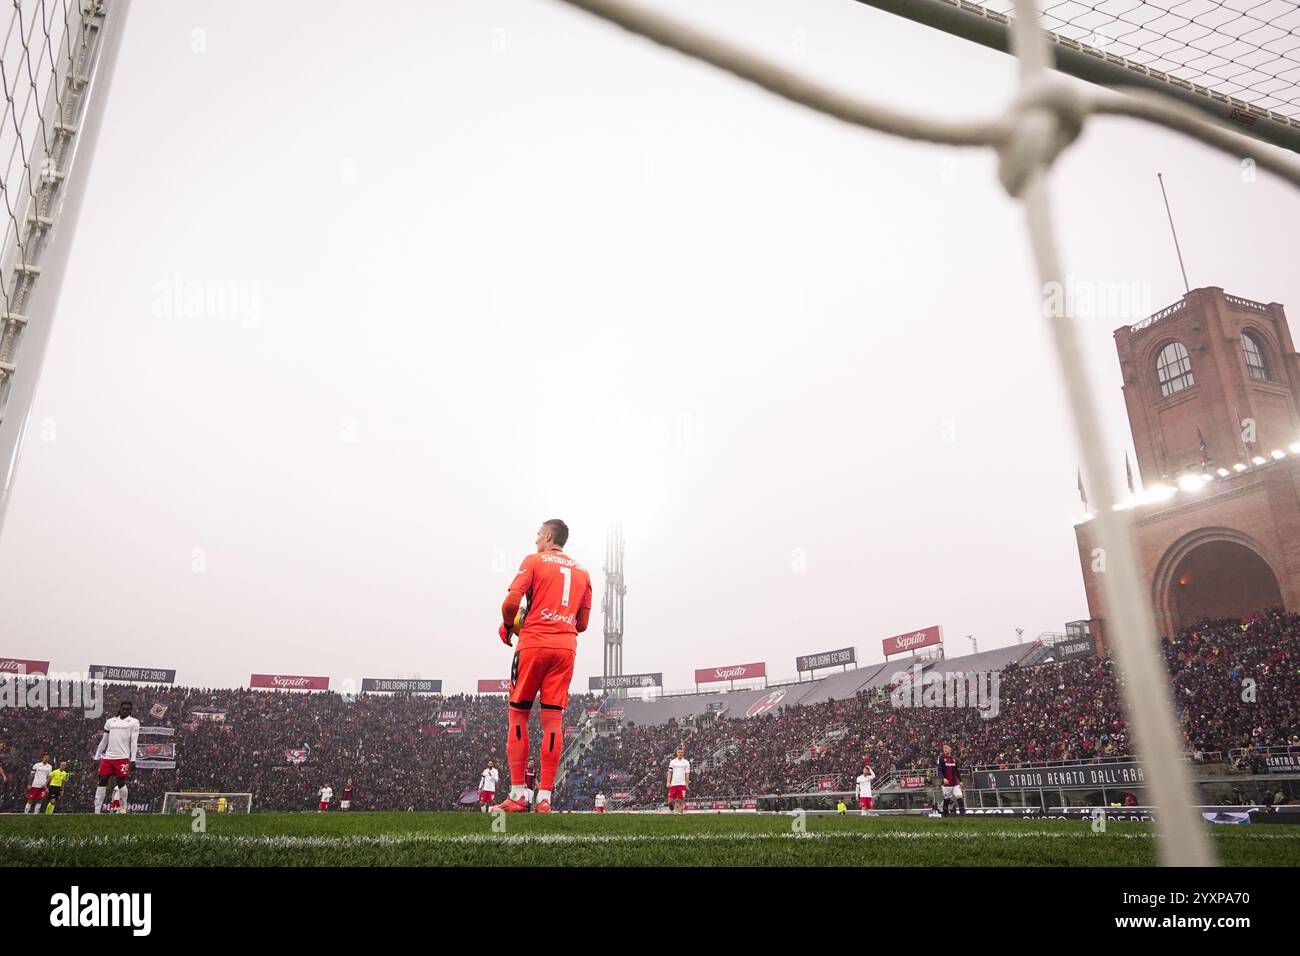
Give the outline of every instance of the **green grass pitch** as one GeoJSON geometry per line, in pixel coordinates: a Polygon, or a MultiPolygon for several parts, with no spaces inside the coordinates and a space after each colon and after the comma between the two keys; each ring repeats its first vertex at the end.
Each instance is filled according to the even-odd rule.
{"type": "MultiPolygon", "coordinates": [[[[18,866],[359,866],[370,865],[441,866],[469,865],[651,866],[933,866],[956,865],[1035,866],[1143,866],[1155,863],[1155,844],[1149,824],[1109,823],[1103,833],[1094,833],[1089,822],[970,818],[808,816],[804,834],[794,832],[794,818],[780,815],[504,815],[504,832],[493,832],[491,816],[477,813],[268,813],[206,817],[206,832],[194,833],[190,816],[134,815],[0,816],[0,862],[18,866]]],[[[1300,865],[1300,825],[1212,826],[1219,861],[1226,865],[1300,865]]]]}

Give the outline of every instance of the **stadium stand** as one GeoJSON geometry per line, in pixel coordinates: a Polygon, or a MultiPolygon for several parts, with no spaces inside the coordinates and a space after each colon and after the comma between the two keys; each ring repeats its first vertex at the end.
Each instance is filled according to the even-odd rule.
{"type": "Polygon", "coordinates": [[[863,690],[879,686],[882,680],[886,686],[891,674],[898,668],[894,665],[882,663],[830,675],[815,682],[815,685],[800,697],[797,702],[801,705],[809,705],[852,696],[863,690]]]}
{"type": "MultiPolygon", "coordinates": [[[[573,773],[562,805],[583,807],[598,785],[628,795],[625,804],[653,804],[661,801],[663,765],[676,744],[682,741],[694,765],[692,793],[701,797],[803,792],[826,778],[845,788],[867,759],[881,776],[890,769],[929,767],[944,741],[954,744],[967,767],[1099,759],[1132,753],[1111,660],[1092,659],[1023,666],[1033,647],[1016,645],[928,665],[941,673],[996,671],[1000,677],[998,717],[986,718],[975,708],[894,708],[887,687],[903,663],[877,669],[848,700],[828,696],[871,669],[837,674],[817,682],[792,705],[749,720],[737,719],[738,707],[729,706],[716,718],[680,706],[671,698],[644,705],[638,712],[643,723],[597,741],[573,773]]],[[[1300,617],[1275,609],[1241,620],[1211,621],[1184,630],[1164,648],[1189,753],[1238,752],[1237,763],[1249,770],[1264,747],[1300,747],[1300,701],[1295,691],[1300,674],[1300,617]],[[1241,707],[1242,677],[1255,679],[1256,702],[1241,707]]]]}
{"type": "MultiPolygon", "coordinates": [[[[158,810],[164,792],[184,790],[250,792],[256,810],[300,810],[312,808],[319,786],[331,783],[337,797],[348,777],[354,780],[354,809],[419,810],[454,810],[463,791],[474,786],[489,757],[504,769],[505,696],[456,695],[436,698],[401,695],[361,695],[351,699],[332,692],[302,693],[240,689],[211,689],[108,684],[104,708],[115,712],[118,700],[130,699],[142,724],[174,728],[176,769],[138,769],[131,784],[130,803],[158,810]],[[461,714],[459,727],[439,727],[438,715],[446,710],[461,714]],[[165,707],[163,716],[150,716],[151,709],[165,707]]],[[[89,810],[95,785],[92,755],[103,718],[86,718],[79,709],[0,709],[0,763],[9,779],[0,789],[0,810],[22,809],[29,768],[44,749],[56,760],[67,760],[72,773],[62,799],[63,811],[89,810]]],[[[566,725],[579,725],[598,700],[586,695],[573,695],[565,716],[566,725]]],[[[533,717],[535,740],[539,738],[537,717],[533,717]]]]}
{"type": "MultiPolygon", "coordinates": [[[[671,696],[645,700],[629,699],[620,703],[624,711],[623,724],[659,725],[692,717],[700,718],[715,712],[720,716],[731,718],[746,718],[750,708],[775,695],[774,708],[782,709],[793,706],[804,706],[849,698],[866,691],[888,688],[899,672],[907,670],[911,661],[896,660],[832,674],[823,678],[797,683],[735,691],[671,696]]],[[[924,661],[925,672],[937,668],[944,672],[997,671],[1025,656],[1032,650],[1031,646],[1014,645],[963,657],[936,662],[924,661]]]]}
{"type": "MultiPolygon", "coordinates": [[[[846,787],[867,758],[882,777],[888,770],[930,766],[942,742],[954,743],[967,768],[1125,756],[1131,749],[1111,662],[1104,658],[1023,665],[1032,646],[1015,646],[929,664],[938,672],[997,672],[1000,681],[997,716],[984,715],[976,708],[895,708],[888,689],[904,662],[868,666],[815,681],[727,693],[606,701],[606,709],[623,709],[622,724],[605,720],[557,789],[557,808],[589,809],[596,790],[604,790],[613,807],[661,804],[666,761],[680,742],[693,763],[692,796],[723,797],[802,792],[827,779],[846,787]],[[744,716],[760,701],[773,705],[752,717],[744,716]]],[[[155,810],[166,790],[251,791],[255,810],[312,809],[317,788],[329,782],[337,794],[348,777],[354,778],[354,809],[453,810],[489,758],[504,768],[505,697],[362,695],[147,686],[108,685],[106,708],[130,697],[143,724],[175,728],[176,769],[140,769],[132,783],[131,802],[155,810]],[[446,710],[461,715],[454,727],[439,726],[446,710]]],[[[1212,621],[1184,629],[1163,648],[1188,749],[1204,761],[1224,760],[1224,771],[1259,772],[1266,748],[1300,748],[1300,617],[1274,608],[1241,620],[1212,621]],[[1253,700],[1241,696],[1248,677],[1253,700]]],[[[63,810],[88,810],[95,783],[91,756],[102,719],[87,718],[77,709],[0,708],[0,763],[9,778],[0,789],[0,810],[21,809],[30,766],[45,749],[72,769],[63,810]]],[[[574,694],[564,720],[568,727],[582,726],[602,698],[574,694]]]]}
{"type": "Polygon", "coordinates": [[[1032,651],[1032,645],[1012,645],[956,658],[946,659],[934,665],[934,669],[947,673],[957,672],[972,673],[991,671],[1000,671],[1023,660],[1032,651]]]}
{"type": "Polygon", "coordinates": [[[649,700],[629,698],[620,702],[617,706],[623,709],[622,723],[629,725],[656,725],[708,714],[710,705],[725,707],[735,704],[727,699],[730,695],[723,693],[712,693],[676,696],[649,700]]]}

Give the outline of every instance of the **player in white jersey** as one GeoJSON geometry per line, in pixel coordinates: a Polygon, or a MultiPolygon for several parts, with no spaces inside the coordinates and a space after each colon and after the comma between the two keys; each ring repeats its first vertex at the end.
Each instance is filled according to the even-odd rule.
{"type": "Polygon", "coordinates": [[[94,813],[101,813],[110,782],[115,782],[120,792],[121,813],[125,813],[128,803],[127,777],[134,765],[140,729],[139,721],[131,715],[132,705],[130,701],[121,701],[118,716],[107,720],[94,757],[99,761],[98,771],[99,781],[94,800],[94,813]]]}
{"type": "Polygon", "coordinates": [[[26,805],[23,813],[40,812],[42,802],[46,799],[48,782],[53,769],[49,761],[49,753],[42,753],[40,760],[32,766],[32,778],[29,785],[26,805]]]}
{"type": "Polygon", "coordinates": [[[481,812],[490,812],[499,780],[499,773],[492,760],[488,760],[486,768],[482,771],[479,783],[480,806],[481,812]]]}
{"type": "Polygon", "coordinates": [[[866,816],[873,806],[872,783],[876,776],[870,765],[864,765],[862,772],[856,779],[856,790],[860,806],[860,815],[866,816]]]}
{"type": "Polygon", "coordinates": [[[679,746],[676,750],[676,757],[670,761],[667,775],[668,799],[670,805],[675,813],[684,813],[686,792],[689,786],[690,774],[690,762],[684,757],[684,748],[679,746]]]}
{"type": "Polygon", "coordinates": [[[604,814],[605,812],[606,799],[603,792],[597,792],[594,799],[594,812],[600,814],[604,814]]]}
{"type": "Polygon", "coordinates": [[[332,799],[333,791],[331,786],[327,784],[318,789],[319,801],[318,812],[326,812],[332,799]]]}

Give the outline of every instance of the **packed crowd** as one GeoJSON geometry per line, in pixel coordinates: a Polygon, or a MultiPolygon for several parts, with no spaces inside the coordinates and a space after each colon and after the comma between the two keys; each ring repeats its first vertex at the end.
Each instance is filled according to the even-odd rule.
{"type": "MultiPolygon", "coordinates": [[[[93,754],[99,729],[121,700],[129,699],[143,728],[162,727],[173,731],[171,736],[142,736],[141,741],[175,744],[175,769],[137,768],[128,793],[133,808],[158,810],[165,792],[186,790],[252,794],[252,806],[260,810],[301,810],[316,807],[318,788],[330,784],[337,798],[350,778],[353,782],[352,809],[415,810],[454,810],[462,793],[475,787],[486,761],[493,758],[504,771],[506,699],[499,695],[470,696],[362,695],[351,698],[330,692],[310,693],[250,690],[106,685],[103,716],[89,719],[80,708],[0,708],[0,811],[22,809],[32,766],[46,750],[55,763],[66,760],[71,773],[62,800],[65,810],[89,810],[96,782],[93,754]],[[457,713],[455,720],[438,720],[443,713],[457,713]]],[[[585,695],[574,695],[566,712],[566,724],[579,725],[587,708],[599,703],[585,695]]],[[[539,719],[534,715],[534,739],[540,739],[539,719]]]]}
{"type": "Polygon", "coordinates": [[[1174,698],[1181,715],[1189,750],[1207,752],[1254,748],[1290,743],[1300,731],[1300,644],[1300,616],[1270,608],[1241,621],[1222,621],[1184,630],[1165,651],[1174,698]]]}
{"type": "MultiPolygon", "coordinates": [[[[750,719],[708,715],[661,725],[629,726],[596,736],[556,791],[559,808],[589,808],[598,789],[618,803],[655,803],[663,799],[666,762],[680,742],[693,763],[692,796],[735,797],[815,789],[822,780],[846,788],[867,759],[880,777],[891,770],[931,766],[944,741],[955,745],[965,768],[1128,755],[1130,743],[1115,672],[1108,658],[1005,668],[1000,674],[996,717],[972,708],[897,708],[879,691],[808,706],[791,706],[750,719]]],[[[505,763],[506,699],[502,696],[358,695],[108,685],[104,708],[115,713],[118,700],[129,698],[142,725],[169,728],[172,736],[151,738],[175,744],[175,769],[138,769],[129,792],[132,807],[157,810],[165,791],[196,790],[251,793],[258,810],[301,810],[314,807],[319,787],[330,784],[337,796],[351,778],[354,810],[454,810],[490,758],[500,767],[503,787],[510,779],[505,763]]],[[[1234,751],[1243,769],[1256,768],[1260,748],[1300,744],[1300,616],[1270,609],[1245,620],[1214,621],[1185,629],[1163,648],[1189,754],[1206,756],[1234,751]]],[[[0,708],[0,810],[21,810],[31,765],[46,751],[72,771],[63,799],[66,809],[88,810],[96,782],[92,755],[104,717],[88,718],[78,709],[18,708],[0,708]]],[[[600,703],[596,696],[574,695],[565,716],[566,727],[577,727],[600,703]]]]}
{"type": "MultiPolygon", "coordinates": [[[[683,742],[693,763],[692,792],[695,796],[726,797],[804,791],[828,779],[836,789],[848,787],[865,760],[882,776],[890,769],[930,768],[943,743],[952,743],[967,768],[1053,761],[1083,761],[1132,753],[1119,685],[1109,658],[1004,668],[1000,675],[997,716],[985,716],[976,708],[896,708],[886,693],[871,693],[745,719],[705,718],[689,723],[624,728],[619,734],[597,740],[566,780],[566,801],[582,807],[597,789],[631,804],[658,802],[663,796],[663,768],[676,743],[683,742]]],[[[1189,754],[1224,754],[1244,747],[1236,761],[1256,767],[1260,748],[1300,744],[1300,616],[1273,609],[1242,620],[1213,621],[1185,629],[1163,647],[1189,754]]]]}

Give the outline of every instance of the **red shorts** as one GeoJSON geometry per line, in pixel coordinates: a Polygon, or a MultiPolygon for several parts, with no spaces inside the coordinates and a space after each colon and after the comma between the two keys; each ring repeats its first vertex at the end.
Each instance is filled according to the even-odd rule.
{"type": "Polygon", "coordinates": [[[678,786],[670,786],[669,789],[668,800],[684,800],[686,797],[686,788],[683,784],[678,786]]]}
{"type": "Polygon", "coordinates": [[[540,691],[542,705],[563,708],[567,706],[570,686],[573,675],[575,654],[574,650],[538,645],[521,645],[514,655],[511,672],[510,702],[531,705],[540,691]]]}
{"type": "Polygon", "coordinates": [[[319,809],[323,811],[328,809],[329,803],[325,801],[321,801],[319,804],[319,809]]]}
{"type": "Polygon", "coordinates": [[[873,799],[872,797],[859,797],[860,807],[863,809],[872,809],[873,799]]]}
{"type": "Polygon", "coordinates": [[[594,812],[601,814],[605,813],[605,809],[602,805],[602,807],[598,807],[594,808],[594,812]]]}
{"type": "Polygon", "coordinates": [[[491,803],[495,797],[495,791],[487,790],[480,790],[479,795],[480,803],[483,804],[491,803]]]}
{"type": "Polygon", "coordinates": [[[44,788],[30,787],[27,796],[27,801],[40,801],[45,799],[46,793],[46,789],[44,788]]]}
{"type": "Polygon", "coordinates": [[[108,776],[115,776],[120,779],[124,779],[128,776],[128,772],[130,761],[126,759],[104,759],[100,762],[98,773],[99,777],[108,776]]]}

